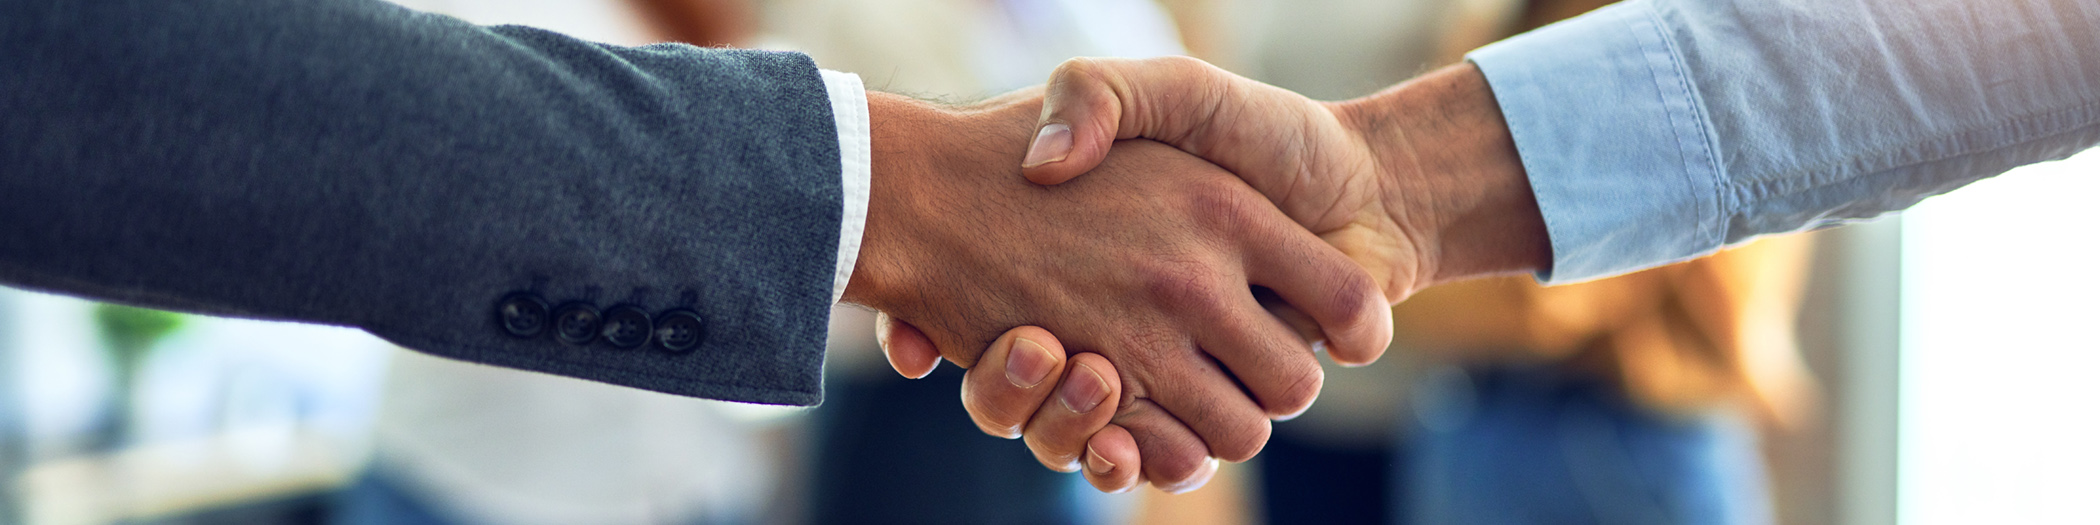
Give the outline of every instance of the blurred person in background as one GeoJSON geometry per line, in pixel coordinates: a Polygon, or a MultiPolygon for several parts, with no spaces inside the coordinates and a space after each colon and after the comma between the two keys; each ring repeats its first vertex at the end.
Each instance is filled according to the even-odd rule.
{"type": "MultiPolygon", "coordinates": [[[[1758,433],[1796,431],[1811,417],[1813,387],[1795,349],[1793,324],[1806,269],[1806,237],[1770,238],[1693,261],[1588,283],[1546,288],[1520,277],[1462,283],[1425,293],[1395,309],[1406,347],[1434,367],[1421,377],[1391,454],[1397,459],[1383,513],[1394,523],[1498,523],[1755,524],[1774,521],[1758,433]]],[[[1301,492],[1296,517],[1314,516],[1346,502],[1301,492]]],[[[1286,487],[1282,477],[1269,479],[1269,487],[1286,487]]]]}

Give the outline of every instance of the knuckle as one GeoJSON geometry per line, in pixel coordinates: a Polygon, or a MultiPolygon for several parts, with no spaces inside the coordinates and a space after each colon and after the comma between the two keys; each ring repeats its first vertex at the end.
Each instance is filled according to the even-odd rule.
{"type": "Polygon", "coordinates": [[[1333,289],[1323,295],[1329,303],[1323,306],[1329,314],[1319,322],[1334,357],[1354,360],[1373,359],[1391,342],[1389,328],[1391,310],[1383,306],[1383,294],[1374,281],[1360,272],[1333,272],[1341,275],[1333,289]]]}
{"type": "Polygon", "coordinates": [[[972,413],[973,423],[978,427],[980,431],[988,435],[1005,439],[1014,439],[1022,435],[1017,426],[1003,425],[988,419],[977,413],[972,413]]]}
{"type": "Polygon", "coordinates": [[[999,437],[1011,439],[1019,436],[1021,427],[1032,413],[1025,409],[1017,409],[1015,399],[999,399],[995,396],[985,395],[981,389],[971,389],[966,387],[963,393],[963,403],[967,412],[978,427],[987,434],[999,437]]]}
{"type": "Polygon", "coordinates": [[[1113,75],[1110,67],[1103,59],[1090,57],[1074,57],[1066,60],[1053,70],[1049,84],[1053,91],[1071,91],[1099,95],[1106,95],[1110,92],[1104,88],[1114,85],[1111,81],[1113,75]]]}
{"type": "Polygon", "coordinates": [[[1064,77],[1076,75],[1087,75],[1099,70],[1102,61],[1093,57],[1073,57],[1063,61],[1054,70],[1053,77],[1064,77]]]}
{"type": "Polygon", "coordinates": [[[1271,205],[1254,195],[1240,182],[1219,178],[1212,178],[1188,185],[1180,194],[1183,207],[1204,231],[1218,233],[1234,233],[1244,231],[1247,227],[1258,223],[1262,207],[1271,205]]]}
{"type": "Polygon", "coordinates": [[[1212,266],[1195,261],[1179,258],[1165,258],[1139,266],[1140,279],[1146,294],[1160,304],[1181,307],[1205,304],[1215,300],[1220,295],[1215,293],[1218,284],[1222,279],[1221,272],[1212,266]]]}
{"type": "Polygon", "coordinates": [[[1143,457],[1144,467],[1148,476],[1157,484],[1176,484],[1189,480],[1200,473],[1208,459],[1202,451],[1191,448],[1174,449],[1167,454],[1157,458],[1150,456],[1143,457]]]}
{"type": "Polygon", "coordinates": [[[1382,295],[1375,281],[1359,269],[1352,266],[1343,271],[1331,272],[1335,277],[1334,287],[1327,296],[1330,304],[1325,305],[1329,311],[1342,313],[1337,329],[1345,333],[1353,334],[1375,324],[1376,316],[1387,314],[1385,309],[1369,306],[1379,301],[1378,296],[1382,295]]]}
{"type": "Polygon", "coordinates": [[[1061,472],[1073,472],[1079,469],[1079,453],[1075,449],[1083,447],[1083,443],[1078,445],[1071,445],[1052,442],[1042,437],[1042,433],[1031,431],[1025,435],[1025,441],[1028,447],[1039,462],[1047,468],[1061,472]]]}
{"type": "Polygon", "coordinates": [[[1264,408],[1269,416],[1287,418],[1300,414],[1314,403],[1322,389],[1324,381],[1324,371],[1315,364],[1309,371],[1301,374],[1286,386],[1265,399],[1264,408]]]}
{"type": "Polygon", "coordinates": [[[1212,455],[1221,460],[1232,462],[1242,462],[1251,459],[1263,449],[1272,431],[1271,423],[1266,419],[1253,419],[1245,429],[1222,437],[1218,443],[1209,443],[1212,455]]]}
{"type": "Polygon", "coordinates": [[[1180,78],[1188,78],[1184,75],[1194,73],[1201,73],[1206,71],[1212,66],[1207,62],[1193,57],[1182,55],[1174,55],[1156,58],[1156,66],[1173,72],[1180,78]]]}

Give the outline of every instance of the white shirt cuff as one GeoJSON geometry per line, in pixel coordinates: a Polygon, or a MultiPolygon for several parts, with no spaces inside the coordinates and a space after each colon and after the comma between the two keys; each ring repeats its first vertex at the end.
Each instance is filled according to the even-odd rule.
{"type": "Polygon", "coordinates": [[[860,78],[854,74],[820,69],[820,75],[825,85],[837,127],[840,147],[843,205],[836,271],[831,303],[839,302],[849,282],[859,254],[865,227],[870,191],[871,153],[869,116],[864,87],[860,78]]]}

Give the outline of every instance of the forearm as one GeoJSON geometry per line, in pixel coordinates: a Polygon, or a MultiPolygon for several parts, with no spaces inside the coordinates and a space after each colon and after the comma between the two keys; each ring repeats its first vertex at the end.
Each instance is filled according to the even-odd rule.
{"type": "Polygon", "coordinates": [[[0,11],[0,188],[0,230],[0,280],[22,286],[193,311],[358,326],[422,351],[684,394],[775,403],[814,403],[840,218],[838,141],[816,71],[806,57],[677,47],[615,48],[519,27],[485,28],[368,1],[137,0],[108,2],[8,1],[0,11]],[[498,323],[497,301],[514,292],[532,293],[548,303],[632,304],[653,315],[679,308],[697,311],[707,322],[705,342],[687,353],[615,349],[602,341],[566,347],[545,334],[515,338],[498,323]]]}

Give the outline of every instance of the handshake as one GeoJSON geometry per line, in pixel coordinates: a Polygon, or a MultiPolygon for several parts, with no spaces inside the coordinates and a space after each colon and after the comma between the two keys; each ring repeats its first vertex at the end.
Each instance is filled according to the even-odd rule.
{"type": "Polygon", "coordinates": [[[1503,117],[1481,73],[1469,63],[1450,66],[1377,94],[1345,102],[1320,102],[1228,73],[1193,58],[1076,59],[1061,66],[1044,88],[1025,90],[968,107],[944,108],[892,95],[870,93],[872,165],[867,223],[844,300],[883,312],[878,333],[891,364],[907,377],[924,377],[943,357],[970,369],[962,386],[963,403],[981,430],[1002,437],[1022,437],[1044,466],[1083,473],[1098,490],[1121,491],[1148,482],[1168,491],[1190,490],[1207,482],[1219,459],[1244,462],[1265,446],[1272,422],[1306,411],[1322,387],[1321,348],[1342,365],[1364,365],[1378,359],[1393,337],[1389,308],[1424,287],[1468,278],[1546,270],[1552,258],[1546,230],[1503,117]]]}

